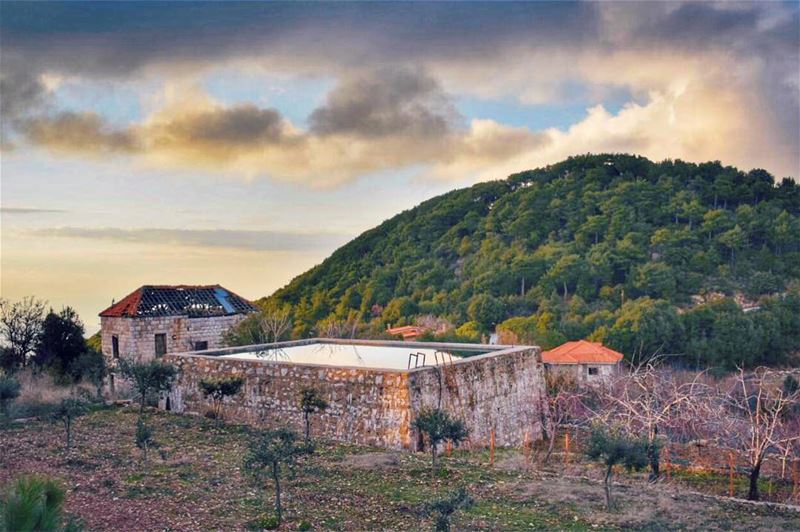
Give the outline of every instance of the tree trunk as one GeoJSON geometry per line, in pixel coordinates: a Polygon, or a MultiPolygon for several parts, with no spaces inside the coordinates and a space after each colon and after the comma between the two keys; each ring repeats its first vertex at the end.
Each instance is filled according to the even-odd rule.
{"type": "Polygon", "coordinates": [[[606,474],[604,480],[604,484],[606,505],[607,511],[611,511],[611,499],[610,486],[610,482],[612,471],[613,466],[609,465],[607,468],[606,474]]]}
{"type": "Polygon", "coordinates": [[[433,473],[437,472],[436,471],[436,457],[437,459],[436,452],[436,446],[432,441],[431,443],[432,467],[433,473]]]}
{"type": "Polygon", "coordinates": [[[553,452],[555,444],[556,438],[555,430],[552,430],[550,436],[548,440],[548,449],[543,461],[543,463],[547,464],[553,452]]]}
{"type": "Polygon", "coordinates": [[[141,394],[140,405],[140,409],[139,413],[140,419],[142,416],[144,411],[144,407],[146,399],[146,392],[142,392],[141,394]]]}
{"type": "Polygon", "coordinates": [[[656,481],[660,475],[660,458],[657,446],[658,427],[654,425],[652,436],[649,442],[647,451],[650,464],[651,472],[649,476],[649,481],[652,482],[656,481]]]}
{"type": "Polygon", "coordinates": [[[758,480],[760,475],[761,461],[759,460],[754,467],[752,467],[750,472],[749,479],[749,489],[747,498],[748,500],[757,501],[760,499],[758,487],[758,480]]]}
{"type": "Polygon", "coordinates": [[[277,462],[273,462],[273,478],[275,486],[275,504],[276,518],[279,524],[282,520],[281,497],[279,474],[279,465],[277,462]]]}
{"type": "Polygon", "coordinates": [[[66,432],[66,450],[69,451],[71,447],[71,425],[69,419],[65,419],[64,423],[66,432]]]}
{"type": "Polygon", "coordinates": [[[660,466],[658,453],[655,446],[655,443],[653,443],[649,446],[648,450],[651,472],[649,476],[649,481],[652,482],[656,481],[660,475],[660,466]]]}
{"type": "Polygon", "coordinates": [[[304,412],[305,432],[305,441],[306,445],[309,445],[310,441],[310,417],[308,412],[304,412]]]}

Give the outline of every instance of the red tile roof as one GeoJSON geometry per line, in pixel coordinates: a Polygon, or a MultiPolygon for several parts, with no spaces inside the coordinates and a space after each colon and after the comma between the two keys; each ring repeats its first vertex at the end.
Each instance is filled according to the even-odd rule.
{"type": "Polygon", "coordinates": [[[568,342],[551,350],[542,352],[542,362],[549,364],[615,364],[619,362],[623,359],[623,354],[617,352],[602,345],[602,343],[581,340],[568,342]]]}
{"type": "Polygon", "coordinates": [[[218,285],[144,285],[100,313],[100,317],[143,317],[166,316],[205,316],[226,315],[253,312],[257,310],[249,301],[218,285]]]}
{"type": "Polygon", "coordinates": [[[411,325],[397,327],[393,328],[389,328],[387,332],[392,335],[402,335],[403,339],[414,338],[424,333],[426,329],[423,327],[411,325]]]}

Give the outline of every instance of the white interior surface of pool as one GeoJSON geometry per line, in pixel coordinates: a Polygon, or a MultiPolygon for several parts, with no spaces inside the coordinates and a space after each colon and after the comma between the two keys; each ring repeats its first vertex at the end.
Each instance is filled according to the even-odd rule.
{"type": "Polygon", "coordinates": [[[313,343],[265,350],[224,355],[220,358],[281,361],[302,364],[310,364],[405,370],[409,368],[409,354],[420,354],[411,358],[411,368],[437,365],[437,352],[439,364],[458,359],[458,356],[446,354],[436,349],[415,347],[412,343],[407,347],[342,344],[313,343]]]}

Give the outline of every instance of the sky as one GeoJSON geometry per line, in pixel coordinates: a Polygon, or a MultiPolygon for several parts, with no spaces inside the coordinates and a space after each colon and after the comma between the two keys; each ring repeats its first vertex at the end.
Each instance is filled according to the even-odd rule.
{"type": "Polygon", "coordinates": [[[778,178],[800,176],[800,9],[797,2],[411,3],[100,3],[0,3],[0,296],[14,300],[33,294],[54,306],[73,305],[91,333],[99,327],[99,311],[143,284],[220,284],[253,300],[272,292],[358,234],[436,194],[591,152],[628,152],[655,159],[718,160],[745,170],[763,167],[778,178]]]}

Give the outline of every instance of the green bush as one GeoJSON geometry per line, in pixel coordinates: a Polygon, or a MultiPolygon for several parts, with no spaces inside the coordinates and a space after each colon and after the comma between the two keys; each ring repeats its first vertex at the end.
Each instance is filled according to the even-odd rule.
{"type": "Polygon", "coordinates": [[[87,403],[81,399],[69,397],[62,399],[51,415],[53,421],[60,422],[64,425],[66,438],[66,449],[69,451],[71,447],[72,425],[75,419],[87,413],[88,409],[87,403]]]}
{"type": "Polygon", "coordinates": [[[422,409],[413,423],[413,427],[419,431],[427,437],[432,459],[432,471],[436,470],[437,447],[441,442],[449,441],[457,445],[467,437],[468,433],[463,421],[457,419],[453,419],[448,413],[440,409],[422,409]]]}
{"type": "Polygon", "coordinates": [[[239,393],[245,382],[244,378],[231,376],[231,377],[204,379],[199,382],[198,386],[205,398],[211,397],[214,405],[213,416],[214,419],[221,419],[221,413],[222,403],[225,397],[233,396],[239,393]]]}
{"type": "Polygon", "coordinates": [[[650,444],[646,438],[635,438],[617,430],[611,430],[601,427],[597,427],[592,430],[586,453],[590,459],[601,462],[606,468],[604,483],[607,509],[611,510],[611,477],[614,466],[621,465],[630,470],[640,470],[646,468],[649,462],[649,454],[650,444]]]}
{"type": "Polygon", "coordinates": [[[30,475],[22,477],[16,480],[7,492],[0,507],[2,529],[15,532],[70,530],[75,530],[79,528],[74,521],[65,519],[63,512],[63,506],[65,498],[65,490],[53,479],[43,476],[30,475]]]}
{"type": "Polygon", "coordinates": [[[8,375],[0,375],[0,413],[5,417],[10,417],[10,407],[14,400],[20,395],[21,387],[19,382],[15,377],[8,375]]]}

